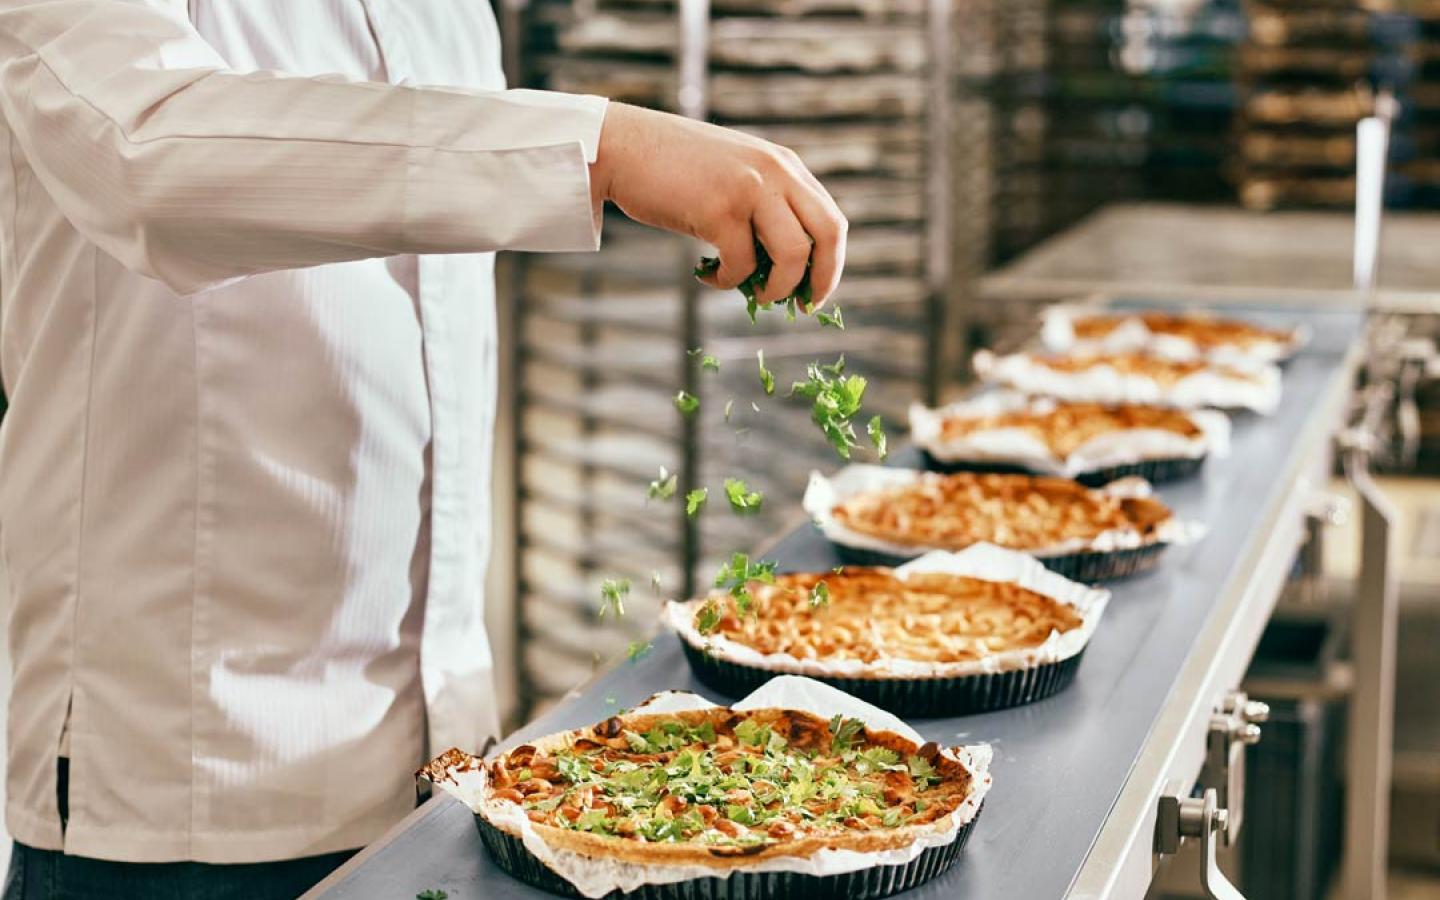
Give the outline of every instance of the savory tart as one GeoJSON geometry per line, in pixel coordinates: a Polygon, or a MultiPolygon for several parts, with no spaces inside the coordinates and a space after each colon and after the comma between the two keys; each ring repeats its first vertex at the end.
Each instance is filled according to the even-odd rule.
{"type": "Polygon", "coordinates": [[[1204,359],[1214,361],[1278,362],[1291,356],[1304,343],[1304,333],[1296,329],[1273,328],[1244,320],[1221,318],[1203,313],[1150,311],[1122,312],[1099,312],[1058,305],[1046,311],[1041,340],[1053,352],[1117,352],[1138,351],[1178,359],[1204,359]]]}
{"type": "Polygon", "coordinates": [[[910,411],[912,438],[924,451],[932,467],[946,471],[961,470],[1029,472],[1068,476],[1095,487],[1126,476],[1139,476],[1156,483],[1195,474],[1210,453],[1228,451],[1229,421],[1223,414],[1204,410],[1192,411],[1150,404],[1112,404],[1035,398],[998,390],[935,409],[913,404],[910,411]]]}
{"type": "Polygon", "coordinates": [[[1049,697],[1069,684],[1108,600],[1108,592],[1069,581],[1022,554],[978,544],[959,554],[935,552],[894,569],[845,566],[834,572],[781,574],[773,583],[751,585],[752,603],[743,609],[725,593],[667,605],[664,617],[679,637],[700,681],[731,696],[743,696],[777,674],[806,674],[900,715],[952,716],[1008,707],[1049,697]]]}
{"type": "Polygon", "coordinates": [[[1180,360],[1134,352],[1111,352],[1056,354],[1017,353],[1001,356],[982,350],[974,355],[974,367],[983,381],[1029,394],[1047,396],[1067,401],[1112,404],[1140,403],[1189,408],[1249,409],[1263,413],[1273,412],[1280,399],[1280,370],[1272,364],[1242,363],[1214,363],[1202,360],[1180,360]]]}
{"type": "Polygon", "coordinates": [[[1125,479],[1095,490],[1068,479],[1014,474],[938,473],[851,465],[831,480],[813,472],[805,497],[805,507],[849,563],[895,564],[933,550],[958,550],[983,542],[1030,554],[1055,571],[1083,582],[1118,577],[1151,568],[1166,545],[1187,539],[1188,530],[1162,502],[1150,496],[1149,484],[1140,479],[1125,479]]]}
{"type": "Polygon", "coordinates": [[[484,761],[452,749],[420,771],[440,786],[478,779],[466,800],[474,808],[483,838],[497,863],[521,879],[556,892],[574,894],[575,873],[623,865],[628,877],[650,887],[680,880],[674,896],[703,888],[708,896],[784,896],[805,860],[836,850],[875,855],[874,865],[905,862],[891,886],[879,887],[881,879],[814,877],[809,888],[839,888],[853,893],[817,892],[822,896],[861,896],[880,897],[932,877],[954,860],[990,784],[984,748],[941,748],[840,715],[828,719],[799,710],[710,708],[621,714],[589,727],[547,736],[484,761]],[[728,877],[753,872],[758,882],[728,877]]]}

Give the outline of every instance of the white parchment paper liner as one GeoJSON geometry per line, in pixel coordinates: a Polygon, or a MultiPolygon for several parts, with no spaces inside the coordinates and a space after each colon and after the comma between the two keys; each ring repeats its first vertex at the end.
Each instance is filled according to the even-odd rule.
{"type": "MultiPolygon", "coordinates": [[[[941,827],[921,832],[912,844],[892,850],[865,852],[824,848],[806,857],[779,857],[748,863],[738,860],[721,868],[699,865],[648,865],[584,856],[573,851],[553,848],[535,831],[523,808],[514,803],[486,799],[487,770],[472,759],[465,765],[447,768],[446,777],[435,784],[505,831],[519,835],[528,851],[587,897],[601,897],[613,890],[631,891],[644,884],[663,884],[702,878],[725,877],[733,871],[761,872],[786,871],[818,876],[832,875],[885,865],[901,865],[911,862],[926,849],[954,842],[960,829],[974,818],[992,782],[989,769],[993,753],[989,744],[945,747],[940,752],[964,766],[972,775],[970,794],[941,827]]],[[[797,676],[779,676],[730,707],[735,710],[778,708],[805,711],[827,719],[839,714],[861,720],[872,730],[892,731],[922,746],[927,741],[915,730],[891,714],[820,682],[797,676]]],[[[656,695],[634,710],[638,713],[660,713],[711,708],[717,705],[694,693],[674,691],[656,695]]]]}
{"type": "Polygon", "coordinates": [[[1110,403],[1152,403],[1190,409],[1203,407],[1244,408],[1269,415],[1278,407],[1281,393],[1281,372],[1275,364],[1227,364],[1255,378],[1232,378],[1216,368],[1206,368],[1165,386],[1145,374],[1122,373],[1109,365],[1098,365],[1076,372],[1060,372],[1043,365],[1031,354],[1019,353],[1001,356],[983,349],[976,353],[973,362],[976,371],[983,381],[1002,385],[1021,392],[1050,396],[1065,400],[1110,403]]]}
{"type": "Polygon", "coordinates": [[[693,647],[704,648],[713,656],[752,667],[795,674],[856,678],[950,678],[1030,668],[1067,659],[1081,652],[1097,626],[1110,597],[1109,591],[1079,584],[1053,572],[1028,555],[982,542],[959,552],[933,551],[892,570],[899,579],[918,573],[940,573],[972,577],[988,581],[1013,583],[1051,598],[1076,610],[1083,617],[1081,626],[1062,633],[1054,631],[1039,646],[1000,651],[978,659],[939,663],[888,657],[877,661],[804,659],[783,653],[766,654],[721,634],[703,635],[693,626],[694,615],[705,599],[666,603],[665,622],[693,647]]]}
{"type": "Polygon", "coordinates": [[[1177,360],[1207,359],[1216,363],[1280,362],[1294,355],[1309,339],[1309,330],[1303,326],[1291,329],[1286,340],[1262,340],[1247,344],[1227,344],[1216,346],[1205,352],[1189,337],[1152,333],[1139,315],[1123,318],[1114,330],[1100,338],[1080,339],[1075,336],[1074,324],[1076,320],[1101,315],[1124,315],[1111,309],[1062,304],[1048,308],[1043,315],[1041,342],[1050,351],[1059,353],[1120,352],[1142,351],[1177,360]]]}
{"type": "Polygon", "coordinates": [[[1185,410],[1186,415],[1203,433],[1194,439],[1165,429],[1123,429],[1100,434],[1063,457],[1030,432],[1020,428],[994,428],[976,431],[957,439],[943,440],[943,422],[953,418],[981,418],[1022,410],[1043,414],[1054,410],[1059,403],[1051,397],[1033,397],[1013,391],[993,391],[934,410],[917,403],[910,407],[909,416],[912,440],[938,460],[1017,464],[1039,473],[1070,477],[1111,467],[1165,459],[1197,459],[1210,455],[1220,458],[1229,455],[1231,423],[1225,414],[1212,410],[1185,410]]]}
{"type": "MultiPolygon", "coordinates": [[[[803,499],[803,507],[828,539],[838,544],[900,556],[913,556],[948,548],[919,544],[900,544],[855,531],[837,520],[832,513],[836,505],[858,494],[900,487],[926,479],[938,479],[947,477],[938,473],[863,464],[848,465],[830,478],[813,470],[803,499]]],[[[1043,548],[1027,549],[1024,553],[1041,559],[1083,552],[1111,552],[1155,544],[1188,544],[1202,537],[1205,529],[1201,523],[1186,523],[1173,516],[1156,526],[1154,536],[1148,537],[1133,528],[1105,530],[1091,539],[1074,538],[1043,548]]],[[[1118,497],[1146,497],[1154,491],[1145,479],[1130,476],[1096,489],[1118,497]]]]}

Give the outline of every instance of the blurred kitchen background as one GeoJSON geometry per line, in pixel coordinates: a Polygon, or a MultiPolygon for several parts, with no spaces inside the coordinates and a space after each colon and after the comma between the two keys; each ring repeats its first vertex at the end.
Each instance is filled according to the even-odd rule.
{"type": "MultiPolygon", "coordinates": [[[[1440,331],[1440,210],[1440,3],[1336,0],[724,0],[498,0],[512,84],[594,93],[739,127],[794,148],[831,190],[851,221],[848,270],[839,296],[844,332],[768,312],[752,327],[737,296],[704,290],[689,274],[702,249],[611,216],[598,255],[508,257],[500,272],[510,374],[500,424],[490,616],[507,722],[528,720],[592,673],[653,638],[660,601],[704,589],[732,550],[754,550],[795,522],[808,471],[837,464],[800,403],[761,399],[755,351],[763,346],[782,395],[810,360],[838,358],[872,379],[866,407],[884,414],[893,439],[904,439],[907,405],[963,390],[971,347],[1015,344],[1031,332],[1039,304],[1100,291],[1140,298],[1193,291],[1237,301],[1354,302],[1350,270],[1357,121],[1383,107],[1394,110],[1378,303],[1409,366],[1385,486],[1403,512],[1401,640],[1392,852],[1399,867],[1394,896],[1440,896],[1440,824],[1440,480],[1440,387],[1426,341],[1440,331]],[[679,502],[647,501],[646,487],[663,469],[678,476],[678,495],[708,485],[709,512],[687,519],[679,502]],[[740,474],[766,496],[759,514],[741,519],[726,510],[721,481],[740,474]],[[624,620],[597,621],[602,580],[627,577],[633,584],[624,620]],[[701,399],[700,411],[687,419],[671,403],[682,387],[701,399]],[[699,367],[695,349],[717,357],[718,373],[699,367]]],[[[1285,698],[1291,742],[1266,740],[1262,772],[1314,772],[1282,788],[1312,795],[1313,804],[1284,807],[1325,829],[1324,808],[1336,792],[1339,701],[1323,689],[1344,646],[1311,587],[1295,587],[1298,631],[1276,635],[1254,677],[1294,688],[1297,670],[1322,687],[1285,698]]],[[[1255,844],[1285,878],[1249,896],[1323,896],[1325,834],[1304,843],[1280,833],[1255,844]]],[[[1344,534],[1329,541],[1320,567],[1330,605],[1345,603],[1354,550],[1344,534]]]]}

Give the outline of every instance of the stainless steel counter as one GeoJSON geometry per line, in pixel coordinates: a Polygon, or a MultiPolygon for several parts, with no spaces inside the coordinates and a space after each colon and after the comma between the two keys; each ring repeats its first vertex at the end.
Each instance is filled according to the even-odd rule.
{"type": "MultiPolygon", "coordinates": [[[[1358,312],[1250,311],[1256,318],[1309,324],[1314,340],[1286,369],[1284,399],[1274,417],[1239,416],[1230,458],[1210,461],[1200,478],[1163,488],[1162,495],[1183,517],[1208,523],[1208,537],[1192,547],[1172,549],[1156,572],[1112,585],[1115,594],[1072,687],[1051,699],[1026,707],[964,718],[914,722],[927,738],[950,743],[989,741],[995,746],[994,789],[963,858],[948,874],[906,897],[1022,898],[1140,896],[1152,874],[1151,838],[1156,800],[1162,790],[1188,790],[1200,768],[1205,724],[1212,706],[1239,682],[1294,559],[1310,485],[1322,483],[1358,361],[1363,318],[1358,312]]],[[[312,897],[405,900],[428,888],[445,889],[451,899],[547,897],[507,877],[489,862],[468,811],[446,796],[431,800],[311,893],[312,897]]],[[[665,688],[698,690],[673,636],[661,635],[653,653],[637,663],[620,663],[552,712],[513,735],[511,745],[536,735],[591,723],[665,688]]],[[[786,569],[824,569],[838,563],[830,546],[808,524],[784,538],[767,553],[786,569]]]]}

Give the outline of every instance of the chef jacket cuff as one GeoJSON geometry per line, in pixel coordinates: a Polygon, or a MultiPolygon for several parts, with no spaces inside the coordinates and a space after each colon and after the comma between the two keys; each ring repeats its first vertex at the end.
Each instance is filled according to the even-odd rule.
{"type": "Polygon", "coordinates": [[[459,147],[421,146],[413,149],[410,168],[411,204],[407,224],[413,238],[425,245],[475,246],[475,236],[482,236],[496,249],[548,252],[594,251],[599,248],[602,217],[590,194],[590,165],[595,159],[608,102],[604,97],[518,90],[504,92],[508,103],[529,108],[516,120],[528,133],[518,136],[522,146],[468,151],[461,140],[459,147]],[[505,200],[499,207],[486,199],[496,196],[498,187],[505,200]]]}

